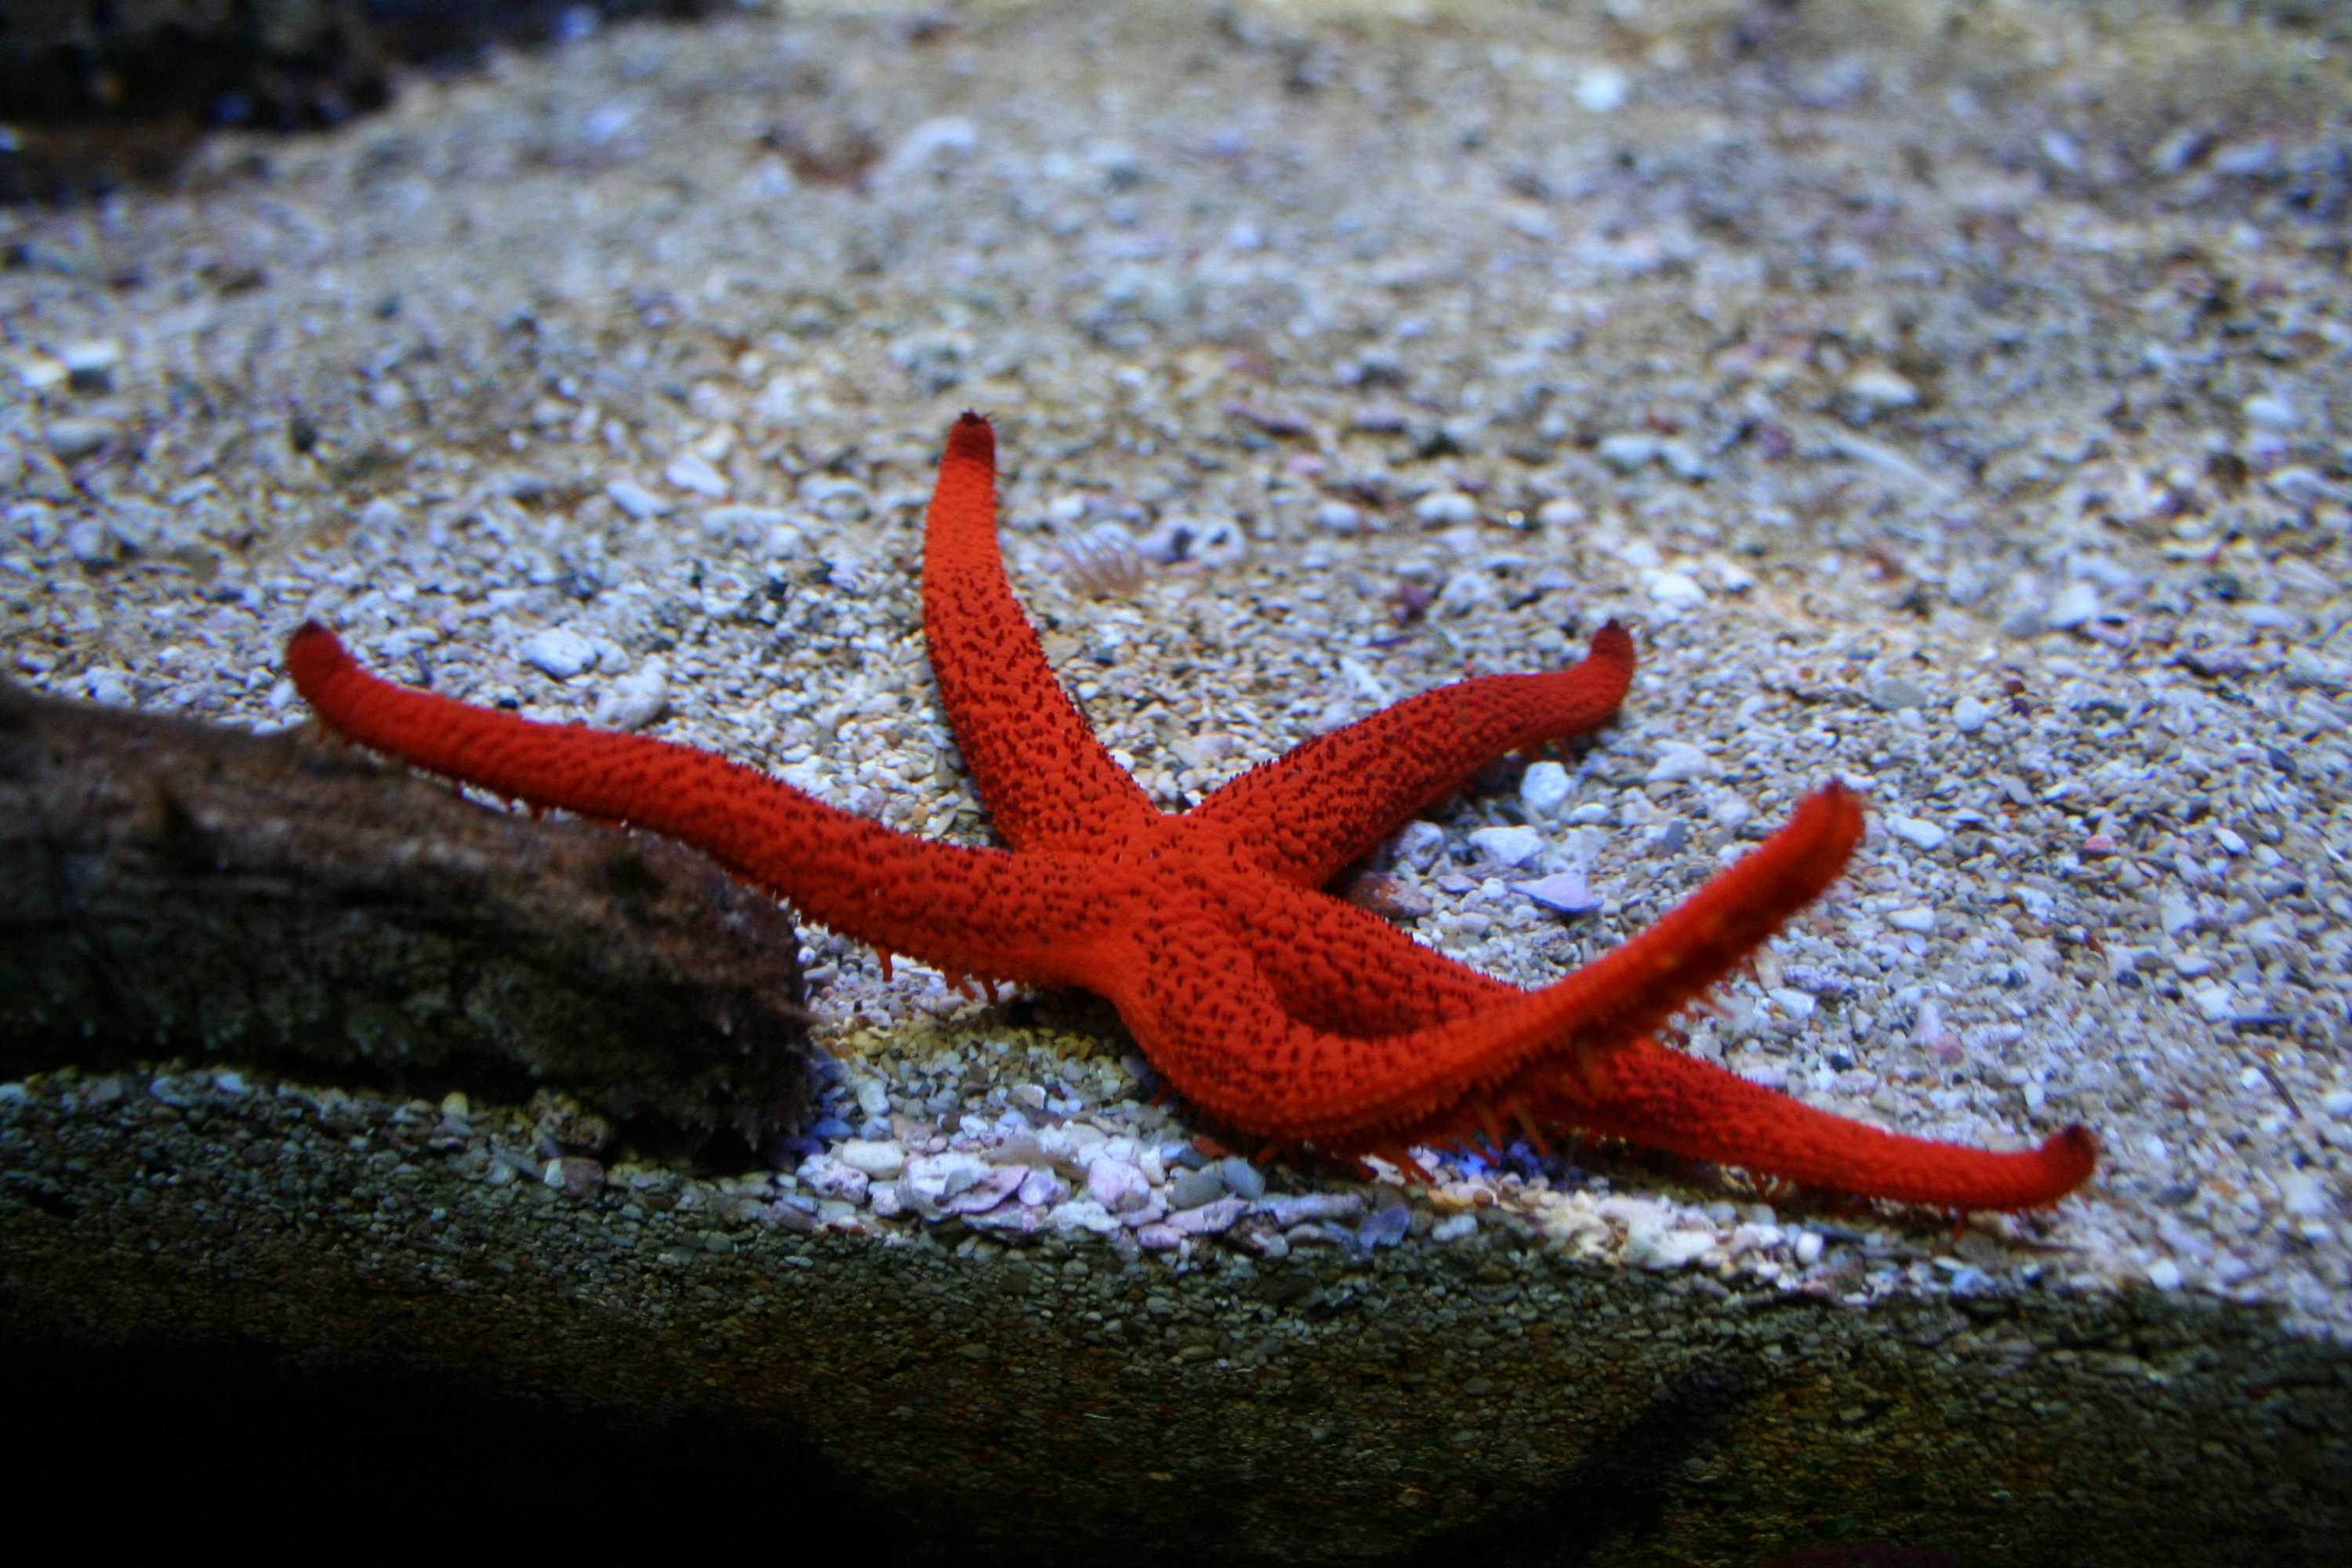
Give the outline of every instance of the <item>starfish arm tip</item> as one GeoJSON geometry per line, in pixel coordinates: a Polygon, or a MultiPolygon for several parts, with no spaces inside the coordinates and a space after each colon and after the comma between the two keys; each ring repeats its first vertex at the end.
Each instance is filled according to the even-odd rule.
{"type": "Polygon", "coordinates": [[[2097,1164],[2099,1147],[2095,1135],[2081,1122],[2069,1124],[2042,1142],[2039,1152],[2044,1163],[2051,1168],[2054,1177],[2064,1181],[2064,1191],[2072,1191],[2089,1178],[2097,1164]]]}
{"type": "Polygon", "coordinates": [[[990,417],[973,410],[966,410],[958,418],[950,432],[946,458],[979,460],[992,466],[994,458],[994,433],[990,417]]]}
{"type": "Polygon", "coordinates": [[[307,618],[289,637],[286,650],[286,667],[296,686],[307,697],[317,690],[324,681],[351,666],[354,662],[336,634],[317,618],[307,618]]]}

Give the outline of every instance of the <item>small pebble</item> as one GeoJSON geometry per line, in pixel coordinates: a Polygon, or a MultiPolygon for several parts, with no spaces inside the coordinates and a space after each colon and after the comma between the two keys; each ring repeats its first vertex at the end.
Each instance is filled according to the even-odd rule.
{"type": "Polygon", "coordinates": [[[2053,629],[2067,630],[2078,627],[2095,618],[2101,609],[2096,587],[2089,582],[2076,581],[2061,590],[2043,613],[2042,618],[2045,625],[2053,629]]]}
{"type": "Polygon", "coordinates": [[[1895,930],[1925,935],[1933,933],[1936,929],[1937,918],[1934,910],[1924,907],[1914,907],[1889,912],[1885,917],[1885,922],[1895,930]]]}
{"type": "Polygon", "coordinates": [[[1417,920],[1433,912],[1433,901],[1418,889],[1393,876],[1371,873],[1356,877],[1345,885],[1344,895],[1349,900],[1385,919],[1398,921],[1417,920]]]}
{"type": "Polygon", "coordinates": [[[1954,703],[1951,710],[1954,728],[1964,735],[1974,735],[1981,731],[1992,715],[1992,708],[1972,696],[1964,696],[1954,703]]]}
{"type": "Polygon", "coordinates": [[[1220,1162],[1218,1166],[1225,1189],[1237,1197],[1252,1202],[1261,1199],[1265,1195],[1265,1184],[1264,1175],[1248,1161],[1239,1156],[1228,1156],[1220,1162]]]}
{"type": "Polygon", "coordinates": [[[1949,836],[1942,827],[1922,819],[1905,816],[1890,816],[1883,819],[1886,830],[1892,835],[1923,850],[1933,850],[1945,843],[1949,836]]]}
{"type": "Polygon", "coordinates": [[[1169,1184],[1167,1200],[1171,1208],[1182,1210],[1206,1204],[1223,1194],[1225,1189],[1221,1170],[1216,1164],[1201,1169],[1183,1172],[1169,1184]]]}
{"type": "Polygon", "coordinates": [[[1357,1230],[1359,1244],[1367,1248],[1396,1246],[1402,1242],[1410,1229],[1411,1210],[1403,1203],[1392,1203],[1366,1217],[1357,1230]]]}
{"type": "Polygon", "coordinates": [[[1647,591],[1653,601],[1669,609],[1686,610],[1706,603],[1706,590],[1692,576],[1679,571],[1661,570],[1650,575],[1647,591]]]}
{"type": "Polygon", "coordinates": [[[1899,678],[1890,678],[1873,683],[1866,695],[1873,706],[1883,711],[1895,711],[1924,707],[1927,695],[1916,683],[1899,678]]]}
{"type": "Polygon", "coordinates": [[[886,1179],[896,1177],[904,1170],[907,1159],[905,1148],[897,1142],[881,1142],[850,1139],[835,1150],[835,1157],[843,1163],[863,1172],[870,1177],[886,1179]]]}
{"type": "Polygon", "coordinates": [[[1573,782],[1563,764],[1546,760],[1530,764],[1522,776],[1519,792],[1521,803],[1532,813],[1548,818],[1566,802],[1573,789],[1573,782]]]}
{"type": "Polygon", "coordinates": [[[1476,500],[1467,495],[1454,490],[1437,490],[1423,497],[1414,505],[1414,515],[1419,521],[1431,526],[1457,526],[1477,522],[1479,515],[1476,500]]]}
{"type": "Polygon", "coordinates": [[[1713,762],[1700,746],[1687,742],[1665,741],[1659,743],[1657,759],[1645,775],[1646,782],[1654,783],[1680,782],[1708,776],[1716,770],[1713,762]]]}
{"type": "Polygon", "coordinates": [[[1142,1171],[1128,1162],[1106,1157],[1092,1162],[1087,1167],[1086,1195],[1109,1214],[1118,1215],[1142,1209],[1150,1199],[1150,1185],[1142,1171]]]}
{"type": "Polygon", "coordinates": [[[1167,1223],[1155,1223],[1140,1226],[1135,1233],[1135,1241],[1145,1252],[1161,1252],[1176,1250],[1184,1240],[1182,1234],[1167,1223]]]}
{"type": "Polygon", "coordinates": [[[1848,374],[1841,387],[1842,402],[1849,419],[1859,424],[1877,416],[1916,405],[1921,398],[1917,386],[1898,373],[1882,366],[1866,366],[1848,374]]]}
{"type": "Polygon", "coordinates": [[[1612,66],[1592,66],[1580,72],[1573,89],[1575,99],[1580,108],[1590,113],[1601,114],[1612,112],[1623,105],[1630,92],[1631,80],[1625,72],[1612,66]]]}
{"type": "Polygon", "coordinates": [[[52,453],[62,461],[72,462],[95,454],[114,438],[118,428],[110,421],[89,417],[70,417],[52,421],[46,426],[45,437],[52,453]]]}
{"type": "Polygon", "coordinates": [[[121,342],[110,338],[69,343],[58,350],[57,360],[65,369],[68,382],[76,391],[86,393],[101,392],[110,389],[114,373],[123,362],[123,351],[121,342]]]}
{"type": "Polygon", "coordinates": [[[1169,1215],[1165,1224],[1181,1234],[1190,1236],[1208,1236],[1221,1234],[1230,1229],[1248,1209],[1247,1201],[1235,1196],[1225,1196],[1210,1200],[1204,1204],[1180,1209],[1169,1215]]]}
{"type": "Polygon", "coordinates": [[[664,469],[664,478],[672,485],[714,499],[724,499],[730,493],[731,484],[712,464],[698,454],[688,452],[675,458],[664,469]]]}
{"type": "Polygon", "coordinates": [[[1447,837],[1445,830],[1435,824],[1423,820],[1415,820],[1405,825],[1391,840],[1391,854],[1398,864],[1418,871],[1427,871],[1444,851],[1447,837]]]}
{"type": "Polygon", "coordinates": [[[1574,916],[1590,914],[1600,909],[1603,901],[1591,889],[1583,871],[1571,868],[1537,880],[1511,884],[1512,889],[1545,908],[1559,913],[1574,916]]]}
{"type": "Polygon", "coordinates": [[[520,644],[517,651],[520,660],[556,680],[569,680],[593,667],[597,658],[597,649],[587,637],[568,629],[551,628],[533,634],[520,644]]]}
{"type": "Polygon", "coordinates": [[[1515,867],[1525,864],[1540,854],[1545,847],[1544,837],[1530,828],[1514,826],[1480,828],[1473,831],[1466,836],[1472,846],[1487,859],[1499,866],[1515,867]]]}
{"type": "Polygon", "coordinates": [[[1328,532],[1342,535],[1353,534],[1364,527],[1364,519],[1361,510],[1353,505],[1339,500],[1327,500],[1318,504],[1313,514],[1316,525],[1328,532]]]}
{"type": "Polygon", "coordinates": [[[665,516],[671,509],[670,503],[645,487],[626,479],[615,479],[605,485],[605,494],[632,519],[642,521],[665,516]]]}
{"type": "Polygon", "coordinates": [[[583,1157],[564,1156],[549,1159],[541,1175],[542,1184],[577,1199],[592,1198],[603,1189],[605,1181],[604,1169],[598,1161],[583,1157]]]}
{"type": "Polygon", "coordinates": [[[637,670],[616,680],[598,701],[591,721],[596,728],[629,731],[637,731],[659,718],[668,710],[667,666],[661,658],[654,658],[637,670]]]}
{"type": "Polygon", "coordinates": [[[2245,398],[2242,404],[2242,410],[2250,424],[2274,430],[2291,430],[2300,422],[2294,406],[2286,398],[2272,394],[2255,394],[2245,398]]]}
{"type": "Polygon", "coordinates": [[[1656,439],[1644,434],[1621,433],[1602,437],[1594,449],[1602,462],[1622,474],[1633,474],[1657,458],[1659,448],[1656,439]]]}

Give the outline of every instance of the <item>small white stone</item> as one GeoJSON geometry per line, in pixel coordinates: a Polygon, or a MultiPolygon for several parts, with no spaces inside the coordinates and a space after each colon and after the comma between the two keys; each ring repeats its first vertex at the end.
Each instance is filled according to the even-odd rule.
{"type": "Polygon", "coordinates": [[[1939,826],[1922,819],[1902,816],[1891,816],[1884,819],[1887,831],[1894,836],[1924,850],[1934,850],[1948,841],[1948,834],[1939,826]]]}
{"type": "Polygon", "coordinates": [[[2352,1116],[2352,1091],[2343,1090],[2332,1090],[2321,1096],[2319,1102],[2322,1110],[2330,1117],[2342,1118],[2352,1116]]]}
{"type": "Polygon", "coordinates": [[[1560,763],[1549,761],[1540,761],[1530,765],[1523,775],[1519,792],[1522,804],[1532,813],[1549,817],[1566,801],[1573,787],[1571,777],[1560,763]]]}
{"type": "Polygon", "coordinates": [[[2226,852],[2233,856],[2244,855],[2249,848],[2248,841],[2236,832],[2226,827],[2220,827],[2215,830],[2214,836],[2217,842],[2226,852]]]}
{"type": "Polygon", "coordinates": [[[1800,1267],[1810,1268],[1818,1262],[1823,1249],[1823,1238],[1820,1233],[1809,1229],[1798,1231],[1794,1246],[1794,1256],[1800,1267]]]}
{"type": "Polygon", "coordinates": [[[1676,477],[1694,483],[1702,481],[1707,477],[1709,470],[1703,456],[1690,442],[1668,437],[1659,443],[1659,458],[1665,468],[1676,477]]]}
{"type": "Polygon", "coordinates": [[[1106,1157],[1095,1160],[1087,1167],[1086,1195],[1108,1214],[1129,1213],[1143,1208],[1150,1200],[1150,1185],[1143,1171],[1129,1162],[1106,1157]]]}
{"type": "Polygon", "coordinates": [[[1631,81],[1625,71],[1611,66],[1591,66],[1579,73],[1572,91],[1579,107],[1590,113],[1600,114],[1612,112],[1623,105],[1630,92],[1631,81]]]}
{"type": "Polygon", "coordinates": [[[1719,1243],[1712,1230],[1671,1229],[1645,1221],[1637,1221],[1631,1226],[1620,1257],[1625,1265],[1660,1273],[1685,1266],[1719,1243]]]}
{"type": "Polygon", "coordinates": [[[1704,603],[1706,597],[1705,589],[1692,577],[1679,571],[1661,570],[1650,577],[1648,592],[1653,601],[1671,609],[1683,610],[1693,608],[1704,603]]]}
{"type": "Polygon", "coordinates": [[[71,462],[98,452],[115,437],[118,428],[112,422],[101,418],[76,416],[52,420],[46,427],[45,434],[51,450],[60,460],[71,462]]]}
{"type": "Polygon", "coordinates": [[[639,484],[625,479],[616,479],[605,485],[605,494],[630,517],[642,521],[666,515],[671,509],[669,502],[639,484]]]}
{"type": "Polygon", "coordinates": [[[1602,902],[1591,889],[1585,876],[1581,871],[1571,869],[1536,880],[1511,884],[1512,889],[1554,912],[1575,915],[1588,914],[1599,909],[1602,902]]]}
{"type": "Polygon", "coordinates": [[[1585,510],[1571,497],[1555,497],[1543,501],[1535,513],[1535,521],[1543,527],[1570,526],[1585,521],[1585,510]]]}
{"type": "Polygon", "coordinates": [[[1467,835],[1468,841],[1483,855],[1499,865],[1514,867],[1525,864],[1541,852],[1545,842],[1541,835],[1525,826],[1501,826],[1477,829],[1467,835]]]}
{"type": "Polygon", "coordinates": [[[2273,394],[2255,394],[2242,400],[2242,409],[2249,423],[2272,429],[2284,430],[2293,428],[2300,422],[2294,405],[2285,398],[2273,394]]]}
{"type": "Polygon", "coordinates": [[[638,731],[660,717],[667,709],[667,661],[656,657],[638,670],[616,681],[597,704],[592,721],[596,727],[628,731],[638,731]]]}
{"type": "Polygon", "coordinates": [[[1818,1006],[1816,999],[1803,991],[1789,987],[1772,987],[1766,993],[1790,1018],[1801,1021],[1812,1017],[1818,1006]]]}
{"type": "Polygon", "coordinates": [[[1363,515],[1360,509],[1349,503],[1334,500],[1321,502],[1315,509],[1314,519],[1317,525],[1327,531],[1343,535],[1356,533],[1363,525],[1363,515]]]}
{"type": "Polygon", "coordinates": [[[1888,912],[1885,916],[1885,922],[1895,930],[1924,935],[1932,934],[1936,929],[1937,918],[1934,910],[1925,907],[1915,907],[1888,912]]]}
{"type": "MultiPolygon", "coordinates": [[[[2202,1016],[2210,1022],[2222,1022],[2230,1018],[2235,1011],[2236,1000],[2231,987],[2217,984],[2199,988],[2190,994],[2196,1004],[2202,1016]]],[[[2249,1068],[2250,1072],[2260,1081],[2259,1069],[2249,1068]]]]}
{"type": "Polygon", "coordinates": [[[106,339],[68,343],[57,351],[57,358],[77,384],[95,382],[101,386],[124,358],[121,345],[117,340],[106,339]]]}
{"type": "Polygon", "coordinates": [[[1409,823],[1395,835],[1392,846],[1392,855],[1397,864],[1417,870],[1425,870],[1434,864],[1444,850],[1447,837],[1444,829],[1431,822],[1417,819],[1409,823]]]}
{"type": "Polygon", "coordinates": [[[2043,615],[2043,622],[2050,627],[2062,630],[2072,629],[2088,623],[2098,615],[2100,606],[2097,590],[2091,583],[2079,580],[2070,584],[2057,594],[2043,615]]]}
{"type": "Polygon", "coordinates": [[[2307,1171],[2294,1170],[2284,1173],[2276,1179],[2286,1212],[2298,1217],[2308,1218],[2324,1218],[2331,1215],[2335,1206],[2326,1185],[2320,1178],[2307,1171]]]}
{"type": "Polygon", "coordinates": [[[841,1144],[834,1155],[842,1163],[862,1172],[871,1178],[887,1179],[896,1177],[905,1167],[907,1156],[904,1147],[897,1142],[852,1139],[841,1144]]]}
{"type": "Polygon", "coordinates": [[[1915,405],[1919,400],[1917,386],[1897,373],[1885,366],[1867,366],[1858,369],[1844,379],[1841,390],[1850,410],[1864,418],[1915,405]]]}
{"type": "Polygon", "coordinates": [[[1601,437],[1595,449],[1601,461],[1622,473],[1631,474],[1647,465],[1658,456],[1658,443],[1654,437],[1635,433],[1619,433],[1601,437]]]}
{"type": "Polygon", "coordinates": [[[1468,495],[1454,490],[1437,490],[1423,497],[1414,506],[1415,518],[1423,523],[1436,526],[1455,526],[1476,522],[1479,515],[1476,502],[1468,495]]]}
{"type": "Polygon", "coordinates": [[[1080,1198],[1063,1203],[1050,1212],[1051,1222],[1055,1229],[1066,1232],[1082,1229],[1099,1235],[1109,1235],[1121,1229],[1120,1222],[1098,1203],[1092,1200],[1080,1198]]]}
{"type": "Polygon", "coordinates": [[[688,451],[674,458],[664,470],[664,477],[670,484],[715,499],[725,499],[732,489],[729,480],[709,461],[698,454],[688,451]]]}
{"type": "Polygon", "coordinates": [[[1701,747],[1689,742],[1668,741],[1660,743],[1658,758],[1645,775],[1646,782],[1654,783],[1686,781],[1710,775],[1715,770],[1715,764],[1701,747]]]}
{"type": "Polygon", "coordinates": [[[867,1197],[872,1179],[867,1173],[830,1153],[817,1153],[803,1161],[794,1173],[802,1189],[820,1198],[860,1204],[867,1197]]]}
{"type": "Polygon", "coordinates": [[[2178,1265],[2170,1258],[2159,1258],[2147,1266],[2147,1276],[2149,1283],[2158,1289],[2168,1292],[2179,1290],[2184,1281],[2178,1265]]]}
{"type": "Polygon", "coordinates": [[[1954,727],[1962,734],[1973,735],[1981,731],[1992,715],[1993,710],[1987,704],[1973,696],[1963,696],[1954,703],[1951,711],[1954,727]]]}
{"type": "Polygon", "coordinates": [[[1436,1222],[1429,1233],[1432,1242],[1446,1244],[1466,1239],[1475,1235],[1479,1227],[1477,1219],[1474,1214],[1464,1212],[1436,1222]]]}
{"type": "Polygon", "coordinates": [[[2177,936],[2194,926],[2198,919],[2195,905],[2185,893],[2176,889],[2167,889],[2158,899],[2158,915],[2160,927],[2168,936],[2177,936]]]}
{"type": "Polygon", "coordinates": [[[589,638],[566,628],[549,628],[528,637],[517,649],[520,659],[553,679],[568,680],[589,669],[596,661],[597,650],[589,638]]]}

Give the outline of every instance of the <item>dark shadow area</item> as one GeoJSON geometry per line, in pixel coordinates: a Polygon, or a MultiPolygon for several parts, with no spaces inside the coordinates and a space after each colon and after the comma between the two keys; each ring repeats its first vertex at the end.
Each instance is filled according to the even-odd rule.
{"type": "Polygon", "coordinates": [[[607,22],[646,18],[693,20],[717,8],[717,0],[249,0],[230,5],[122,6],[88,0],[37,8],[0,5],[0,204],[88,200],[124,185],[168,184],[204,133],[228,127],[292,133],[331,128],[390,103],[403,69],[450,74],[474,68],[495,44],[533,47],[590,34],[607,22]]]}
{"type": "Polygon", "coordinates": [[[1473,1562],[1484,1568],[1571,1568],[1591,1562],[1602,1548],[1626,1538],[1638,1541],[1658,1531],[1672,1491],[1687,1463],[1723,1441],[1731,1418],[1759,1392],[1755,1369],[1728,1360],[1696,1368],[1665,1388],[1614,1437],[1599,1443],[1539,1500],[1515,1513],[1433,1539],[1399,1561],[1399,1568],[1448,1568],[1473,1562]]]}
{"type": "Polygon", "coordinates": [[[451,1530],[528,1532],[545,1547],[570,1538],[570,1552],[608,1550],[614,1531],[659,1527],[667,1537],[698,1539],[756,1517],[762,1535],[857,1541],[859,1562],[882,1566],[907,1561],[903,1531],[854,1493],[840,1475],[807,1446],[712,1419],[654,1428],[474,1394],[417,1377],[349,1373],[308,1376],[274,1367],[264,1353],[112,1351],[19,1345],[0,1348],[0,1401],[19,1440],[8,1469],[12,1495],[75,1518],[156,1520],[180,1542],[265,1541],[278,1533],[266,1518],[281,1508],[309,1518],[327,1511],[457,1543],[451,1530]]]}

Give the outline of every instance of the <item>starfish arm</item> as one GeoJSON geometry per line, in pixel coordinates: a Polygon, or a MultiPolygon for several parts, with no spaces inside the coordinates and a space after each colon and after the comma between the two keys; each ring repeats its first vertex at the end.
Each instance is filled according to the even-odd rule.
{"type": "MultiPolygon", "coordinates": [[[[1846,1193],[1958,1211],[2022,1209],[2051,1205],[2088,1180],[2096,1163],[2096,1140],[2080,1124],[2070,1125],[2029,1152],[1997,1152],[1884,1131],[1811,1107],[1694,1058],[1647,1042],[1597,1065],[1581,1083],[1557,1075],[1525,1096],[1524,1104],[1538,1120],[1575,1125],[1645,1146],[1846,1193]]],[[[1507,1088],[1494,1097],[1498,1106],[1514,1103],[1507,1088]]]]}
{"type": "MultiPolygon", "coordinates": [[[[1246,1131],[1286,1139],[1358,1140],[1412,1127],[1544,1060],[1575,1075],[1639,1040],[1708,987],[1836,877],[1862,832],[1860,804],[1843,786],[1831,785],[1804,801],[1790,824],[1633,942],[1548,987],[1528,993],[1503,986],[1494,1004],[1432,1024],[1376,1036],[1338,1034],[1300,1017],[1255,952],[1276,953],[1292,994],[1330,986],[1309,972],[1334,946],[1335,927],[1316,900],[1270,896],[1248,879],[1203,876],[1166,889],[1150,929],[1131,934],[1128,962],[1111,961],[1096,986],[1110,997],[1152,1061],[1186,1097],[1246,1131]]],[[[1346,947],[1360,953],[1360,933],[1349,931],[1346,947]]],[[[1432,1003],[1448,1005],[1436,986],[1432,1003]]]]}
{"type": "Polygon", "coordinates": [[[1055,857],[1023,857],[923,840],[828,805],[752,769],[690,747],[633,735],[538,722],[388,683],[361,668],[331,631],[312,621],[289,641],[287,666],[298,689],[327,726],[362,744],[511,798],[661,833],[699,847],[729,869],[791,901],[804,916],[888,952],[905,952],[952,973],[1047,984],[1077,984],[1091,932],[1103,923],[1084,868],[1055,857]]]}
{"type": "Polygon", "coordinates": [[[1202,832],[1224,835],[1267,873],[1306,885],[1319,887],[1417,811],[1457,788],[1475,769],[1500,754],[1594,729],[1616,710],[1628,688],[1636,658],[1631,636],[1613,620],[1595,633],[1588,657],[1570,669],[1542,674],[1491,676],[1458,682],[1417,696],[1307,742],[1218,788],[1188,815],[1202,832]]]}
{"type": "Polygon", "coordinates": [[[985,418],[967,412],[953,426],[927,519],[923,574],[924,624],[931,663],[952,728],[996,827],[1015,849],[1097,850],[1152,824],[1160,815],[1098,740],[1049,668],[1036,633],[1010,591],[996,535],[993,432],[985,418]]]}
{"type": "MultiPolygon", "coordinates": [[[[1477,1137],[1507,1111],[1543,1125],[1575,1126],[1647,1147],[1853,1194],[1958,1210],[2025,1208],[2048,1205],[2082,1184],[2095,1163],[2095,1145],[2087,1131],[2070,1127],[2031,1152],[2000,1153],[1885,1132],[1813,1108],[1644,1038],[1579,1070],[1541,1057],[1507,1080],[1479,1089],[1402,1133],[1415,1142],[1477,1137]]],[[[1257,947],[1259,966],[1287,1012],[1323,1029],[1352,1036],[1432,1026],[1480,1012],[1494,1012],[1526,994],[1433,952],[1365,910],[1300,889],[1296,922],[1313,931],[1257,947]]]]}

